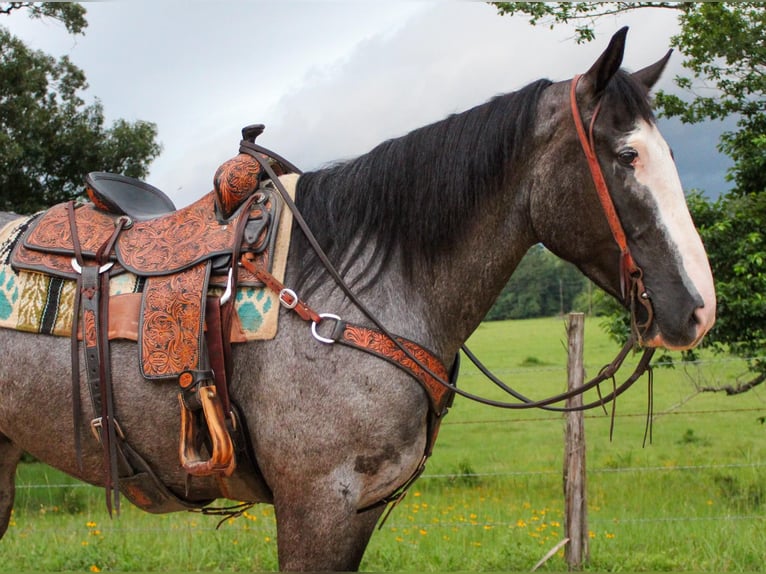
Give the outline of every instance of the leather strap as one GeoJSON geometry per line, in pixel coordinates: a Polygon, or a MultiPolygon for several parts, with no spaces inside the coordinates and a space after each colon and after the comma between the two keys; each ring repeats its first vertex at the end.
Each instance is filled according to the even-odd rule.
{"type": "Polygon", "coordinates": [[[219,297],[207,297],[206,304],[206,329],[205,333],[207,346],[207,353],[214,379],[214,383],[224,414],[227,419],[231,417],[231,407],[228,388],[228,382],[230,374],[227,365],[231,346],[227,344],[228,339],[225,335],[222,317],[222,310],[219,297]]]}
{"type": "MultiPolygon", "coordinates": [[[[109,254],[121,231],[129,223],[128,219],[120,218],[116,221],[114,232],[99,249],[94,264],[86,265],[83,256],[77,228],[73,202],[69,202],[67,208],[74,251],[79,273],[74,309],[77,316],[82,309],[82,332],[86,365],[86,376],[95,415],[91,425],[102,443],[104,459],[106,502],[109,513],[120,511],[119,488],[119,466],[124,457],[118,449],[117,436],[117,425],[114,413],[108,331],[109,267],[104,267],[109,254]]],[[[72,331],[72,376],[73,416],[76,434],[75,439],[78,464],[82,464],[80,433],[79,368],[76,321],[72,331]]]]}
{"type": "Polygon", "coordinates": [[[625,274],[641,273],[630,252],[624,230],[617,214],[595,151],[594,132],[594,126],[600,110],[600,102],[596,107],[592,116],[587,134],[580,114],[576,96],[576,88],[583,75],[577,75],[571,80],[570,95],[570,105],[578,138],[583,149],[596,190],[600,202],[614,239],[621,251],[621,268],[624,272],[621,278],[621,289],[623,297],[627,296],[625,290],[628,284],[625,274]]]}
{"type": "MultiPolygon", "coordinates": [[[[81,424],[80,370],[79,353],[79,341],[77,335],[76,325],[80,316],[81,286],[80,282],[81,278],[79,276],[73,307],[73,325],[70,340],[71,374],[72,413],[74,432],[74,444],[78,469],[82,470],[83,466],[81,434],[80,430],[81,424]]],[[[73,248],[76,260],[82,268],[83,260],[81,246],[76,231],[76,220],[74,210],[74,200],[68,202],[66,207],[70,229],[70,233],[73,238],[73,248]]]]}
{"type": "Polygon", "coordinates": [[[413,361],[396,345],[382,333],[374,329],[338,320],[329,338],[340,344],[367,352],[387,361],[405,370],[418,381],[427,393],[433,412],[440,417],[444,415],[452,403],[453,394],[419,365],[427,365],[444,380],[449,380],[449,373],[438,357],[423,347],[403,337],[397,337],[397,342],[406,348],[417,357],[418,361],[413,361]]]}
{"type": "Polygon", "coordinates": [[[620,271],[620,288],[623,299],[629,303],[631,308],[631,320],[639,336],[648,329],[653,320],[653,308],[643,282],[643,273],[641,269],[636,263],[630,251],[624,229],[617,213],[595,151],[594,127],[601,107],[601,101],[597,104],[592,115],[587,134],[586,133],[577,102],[576,89],[582,75],[575,75],[571,82],[570,89],[570,105],[577,134],[588,164],[597,194],[613,237],[621,252],[620,271]],[[647,314],[647,319],[641,326],[636,323],[636,302],[643,306],[647,314]]]}
{"type": "Polygon", "coordinates": [[[251,253],[246,253],[240,259],[241,265],[251,273],[268,288],[272,291],[278,294],[281,304],[287,308],[296,312],[303,320],[312,322],[317,324],[321,322],[321,317],[303,301],[292,290],[287,288],[268,271],[257,265],[255,258],[251,253]]]}

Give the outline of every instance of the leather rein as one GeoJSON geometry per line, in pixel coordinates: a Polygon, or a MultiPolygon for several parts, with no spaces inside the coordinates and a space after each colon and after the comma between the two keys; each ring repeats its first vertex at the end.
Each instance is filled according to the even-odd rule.
{"type": "Polygon", "coordinates": [[[348,324],[336,315],[316,313],[291,290],[267,275],[261,274],[245,255],[239,263],[252,272],[258,274],[267,286],[280,294],[280,300],[285,307],[295,310],[302,319],[311,323],[312,335],[323,344],[342,343],[379,356],[401,367],[425,386],[429,396],[432,411],[438,418],[444,413],[453,393],[486,405],[506,409],[525,409],[536,408],[559,412],[581,411],[603,406],[613,401],[649,370],[651,380],[650,362],[655,350],[647,347],[632,374],[617,387],[614,377],[629,353],[642,339],[641,331],[646,332],[653,319],[653,310],[642,280],[643,274],[630,253],[625,233],[618,217],[595,152],[594,125],[600,109],[600,103],[595,109],[586,134],[576,99],[576,87],[581,76],[577,75],[571,81],[570,104],[578,137],[584,152],[599,199],[615,241],[620,250],[621,295],[630,305],[632,326],[631,335],[614,360],[602,368],[595,377],[576,389],[540,400],[532,400],[514,390],[490,372],[465,345],[461,349],[488,379],[519,402],[508,402],[489,399],[458,388],[455,382],[459,354],[455,359],[451,376],[446,378],[447,371],[438,359],[418,345],[392,334],[353,292],[324,252],[294,202],[281,184],[268,159],[272,158],[297,174],[303,173],[289,161],[250,140],[241,140],[239,152],[248,154],[258,161],[275,185],[282,199],[292,213],[295,221],[326,270],[343,293],[378,330],[348,324]],[[349,330],[365,330],[365,337],[380,336],[396,351],[397,359],[379,353],[346,337],[349,330]],[[596,388],[600,399],[587,404],[571,407],[552,406],[596,388]],[[336,321],[330,337],[321,336],[317,330],[318,325],[327,321],[336,321]],[[648,317],[647,321],[639,325],[636,319],[636,304],[645,307],[648,317]],[[613,384],[613,390],[602,398],[599,385],[610,378],[613,384]]]}

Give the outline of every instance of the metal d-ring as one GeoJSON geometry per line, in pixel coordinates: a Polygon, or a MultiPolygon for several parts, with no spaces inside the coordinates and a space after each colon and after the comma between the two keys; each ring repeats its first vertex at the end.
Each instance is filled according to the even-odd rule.
{"type": "MultiPolygon", "coordinates": [[[[72,268],[79,274],[82,274],[82,268],[77,261],[76,258],[72,258],[71,263],[72,268]]],[[[113,266],[113,262],[109,262],[99,267],[98,273],[100,274],[105,272],[109,270],[113,266]]]]}
{"type": "MultiPolygon", "coordinates": [[[[312,322],[311,329],[312,334],[315,339],[320,342],[326,344],[334,344],[336,341],[332,339],[324,337],[318,334],[317,329],[318,322],[312,322]]],[[[320,319],[331,319],[337,321],[341,321],[340,317],[334,314],[328,313],[319,314],[320,319]]]]}

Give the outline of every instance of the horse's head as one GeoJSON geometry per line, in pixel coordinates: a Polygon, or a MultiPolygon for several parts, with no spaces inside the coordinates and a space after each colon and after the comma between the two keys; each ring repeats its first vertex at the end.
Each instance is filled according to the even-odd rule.
{"type": "Polygon", "coordinates": [[[537,112],[544,115],[540,136],[547,140],[539,173],[558,188],[551,195],[533,194],[530,213],[539,239],[556,254],[572,262],[601,287],[631,308],[641,344],[682,350],[695,346],[715,322],[716,300],[712,276],[703,245],[691,219],[670,148],[656,128],[647,95],[665,67],[670,53],[654,64],[632,75],[620,70],[627,28],[617,33],[594,65],[582,77],[552,85],[541,100],[537,112]],[[605,183],[607,198],[598,198],[599,178],[605,183]],[[595,157],[590,168],[586,157],[591,149],[595,157]],[[583,121],[578,137],[575,119],[583,121]],[[608,213],[612,208],[615,214],[610,224],[608,213]]]}

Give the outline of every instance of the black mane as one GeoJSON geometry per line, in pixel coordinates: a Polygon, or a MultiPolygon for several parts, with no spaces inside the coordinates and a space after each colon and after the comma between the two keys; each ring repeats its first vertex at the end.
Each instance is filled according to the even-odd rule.
{"type": "MultiPolygon", "coordinates": [[[[536,105],[543,90],[552,83],[547,80],[539,80],[518,91],[496,97],[486,103],[427,126],[417,129],[402,137],[383,142],[366,154],[352,160],[305,174],[300,178],[297,191],[297,204],[318,240],[342,274],[347,271],[361,251],[369,245],[374,246],[372,262],[362,278],[368,285],[385,269],[395,252],[401,254],[405,272],[411,273],[419,263],[431,261],[443,251],[449,243],[458,240],[464,221],[482,204],[482,199],[503,189],[503,180],[533,127],[536,105]]],[[[299,287],[312,289],[321,279],[322,267],[300,231],[296,231],[295,241],[301,255],[299,287]]]]}

